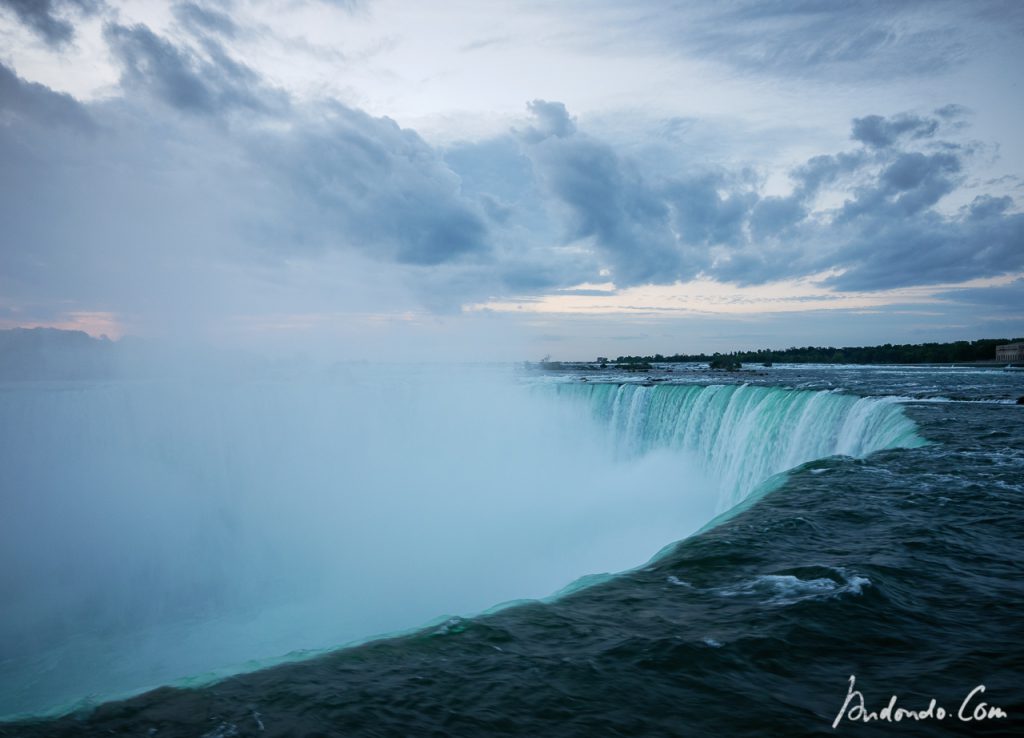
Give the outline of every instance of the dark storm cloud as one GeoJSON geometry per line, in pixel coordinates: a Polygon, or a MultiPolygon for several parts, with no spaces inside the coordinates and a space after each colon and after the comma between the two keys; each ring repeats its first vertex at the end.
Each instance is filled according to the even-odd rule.
{"type": "MultiPolygon", "coordinates": [[[[488,236],[482,213],[486,209],[461,197],[458,180],[439,155],[413,131],[401,128],[391,119],[373,117],[338,103],[328,103],[313,111],[291,111],[286,129],[254,134],[243,126],[234,135],[249,163],[278,193],[269,207],[244,227],[249,236],[275,253],[313,251],[341,246],[354,247],[380,258],[407,265],[434,266],[487,252],[488,236]]],[[[254,71],[231,58],[216,40],[200,38],[200,50],[172,43],[143,26],[127,27],[110,25],[105,33],[124,70],[123,85],[132,90],[142,90],[181,110],[217,118],[236,109],[285,114],[289,103],[282,93],[269,87],[254,71]]],[[[493,211],[500,212],[500,205],[491,202],[493,211]]]]}
{"type": "Polygon", "coordinates": [[[183,2],[174,6],[173,11],[178,21],[194,32],[217,34],[227,38],[234,38],[238,31],[238,26],[228,15],[219,11],[204,7],[192,2],[183,2]]]}
{"type": "Polygon", "coordinates": [[[493,248],[486,274],[474,278],[478,285],[492,281],[495,295],[510,292],[542,292],[597,279],[600,266],[595,255],[564,242],[576,225],[565,221],[565,205],[553,197],[543,183],[543,162],[533,161],[534,147],[524,142],[524,131],[520,130],[511,134],[481,141],[460,143],[443,151],[445,161],[458,176],[463,197],[479,202],[490,221],[489,235],[493,248]]]}
{"type": "Polygon", "coordinates": [[[806,163],[795,168],[790,174],[796,185],[796,191],[794,195],[804,200],[814,196],[824,187],[832,185],[843,178],[852,174],[865,164],[866,158],[861,152],[848,152],[835,155],[819,155],[811,158],[806,163]]]}
{"type": "Polygon", "coordinates": [[[177,109],[195,114],[214,115],[238,109],[260,112],[280,111],[288,105],[287,96],[281,91],[268,87],[252,69],[232,59],[218,42],[207,38],[202,41],[202,53],[189,47],[179,46],[156,34],[143,24],[128,26],[108,23],[103,35],[122,68],[122,84],[125,88],[146,93],[177,109]]]}
{"type": "Polygon", "coordinates": [[[533,100],[526,105],[536,120],[534,124],[521,133],[522,138],[531,143],[536,143],[551,137],[564,138],[573,134],[576,130],[575,120],[570,117],[564,104],[560,102],[551,102],[543,100],[533,100]]]}
{"type": "MultiPolygon", "coordinates": [[[[842,169],[847,177],[859,179],[849,199],[826,220],[803,229],[803,241],[837,244],[816,254],[808,247],[801,262],[812,271],[837,267],[846,270],[827,282],[840,290],[868,290],[959,281],[1005,274],[1024,268],[1024,216],[1014,212],[1010,197],[982,195],[955,214],[945,214],[935,209],[942,199],[962,185],[970,151],[948,144],[931,153],[903,150],[900,139],[908,143],[918,138],[931,137],[934,131],[930,121],[904,115],[886,119],[876,115],[854,120],[854,132],[864,132],[863,120],[873,120],[871,131],[884,133],[884,146],[879,146],[877,137],[860,137],[871,156],[842,155],[847,163],[842,169]]],[[[796,169],[795,180],[806,184],[820,180],[809,172],[825,172],[830,180],[837,157],[825,160],[815,158],[816,166],[796,169]]],[[[962,112],[951,106],[950,114],[962,112]]]]}
{"type": "Polygon", "coordinates": [[[992,218],[999,217],[1013,206],[1013,199],[1008,196],[994,196],[985,195],[976,197],[969,207],[968,212],[970,221],[986,220],[992,218]]]}
{"type": "Polygon", "coordinates": [[[942,179],[945,175],[960,172],[961,166],[958,157],[948,154],[925,155],[920,152],[902,154],[882,172],[880,179],[883,186],[894,192],[904,192],[920,188],[924,183],[942,179]]]}
{"type": "Polygon", "coordinates": [[[950,153],[941,153],[926,155],[919,152],[898,153],[881,172],[876,181],[859,188],[855,199],[847,201],[838,215],[838,221],[843,222],[858,218],[876,219],[883,216],[902,217],[914,214],[937,203],[942,197],[952,192],[960,181],[959,174],[962,168],[961,157],[950,153]]]}
{"type": "Polygon", "coordinates": [[[16,117],[23,118],[44,126],[63,125],[86,129],[91,129],[93,124],[85,108],[69,95],[55,92],[46,86],[21,79],[9,68],[0,63],[0,125],[16,117]]]}
{"type": "Polygon", "coordinates": [[[37,34],[44,42],[53,47],[61,47],[74,37],[74,28],[70,21],[58,16],[58,11],[69,8],[84,14],[92,14],[104,6],[103,0],[0,0],[0,7],[5,7],[14,12],[20,22],[37,34]]]}
{"type": "Polygon", "coordinates": [[[896,116],[888,119],[878,115],[872,115],[861,118],[856,118],[853,122],[852,138],[874,148],[889,148],[902,138],[920,139],[933,136],[938,128],[938,121],[911,115],[896,116]]]}
{"type": "Polygon", "coordinates": [[[488,217],[494,222],[540,232],[545,230],[546,204],[537,186],[533,164],[522,148],[516,137],[509,135],[482,141],[457,143],[443,152],[445,163],[456,172],[463,192],[479,199],[488,217]]]}
{"type": "MultiPolygon", "coordinates": [[[[218,44],[201,39],[199,48],[175,44],[143,27],[108,26],[106,37],[123,66],[123,97],[83,105],[44,86],[23,81],[0,65],[0,201],[0,222],[4,222],[4,248],[0,250],[0,295],[19,304],[84,301],[96,309],[157,316],[152,319],[181,322],[182,314],[215,313],[231,301],[231,289],[255,301],[261,295],[240,287],[246,269],[282,275],[291,261],[360,253],[414,272],[424,302],[438,311],[457,309],[462,299],[502,284],[503,277],[549,283],[545,267],[533,268],[528,259],[510,258],[505,270],[492,269],[491,236],[481,198],[465,198],[460,182],[439,153],[412,131],[335,102],[277,108],[272,117],[235,114],[240,110],[268,111],[275,94],[255,73],[232,60],[218,44]],[[166,104],[192,115],[167,116],[166,104]],[[80,135],[90,119],[95,120],[94,134],[80,135]]],[[[499,214],[503,205],[496,197],[490,209],[499,214]]]]}
{"type": "Polygon", "coordinates": [[[755,239],[760,240],[771,237],[778,237],[788,229],[807,218],[808,212],[801,197],[795,196],[782,197],[770,196],[762,199],[751,209],[749,218],[751,233],[755,239]]]}
{"type": "Polygon", "coordinates": [[[646,180],[642,173],[632,162],[619,156],[611,146],[600,141],[574,133],[574,127],[569,129],[563,105],[536,101],[530,105],[539,122],[524,138],[528,144],[530,155],[544,184],[566,206],[569,213],[569,239],[592,238],[618,280],[625,284],[671,279],[682,271],[682,253],[677,247],[670,228],[670,210],[663,197],[646,180]],[[531,132],[552,130],[551,136],[539,139],[531,132]]]}
{"type": "MultiPolygon", "coordinates": [[[[720,172],[686,174],[645,169],[609,145],[572,129],[559,136],[536,136],[538,130],[563,130],[550,122],[570,120],[561,106],[531,104],[530,110],[540,119],[522,138],[542,186],[567,208],[570,239],[590,239],[614,282],[620,287],[650,282],[667,283],[701,274],[743,284],[755,284],[837,268],[846,271],[829,283],[843,290],[867,290],[955,281],[1007,273],[1024,266],[1024,234],[1009,197],[982,196],[954,216],[934,210],[941,200],[963,184],[969,150],[934,139],[941,127],[936,119],[904,114],[891,117],[869,116],[853,121],[854,138],[863,148],[812,158],[791,171],[792,191],[787,195],[763,196],[739,177],[720,172]],[[845,202],[835,210],[815,211],[816,196],[825,191],[848,193],[845,202]],[[916,144],[927,144],[924,152],[907,148],[916,144]]],[[[950,106],[944,117],[958,117],[963,111],[950,106]]]]}
{"type": "Polygon", "coordinates": [[[679,235],[680,245],[688,250],[690,265],[702,268],[708,264],[707,247],[722,245],[735,246],[742,242],[744,224],[757,197],[753,192],[733,189],[729,181],[719,172],[680,178],[673,178],[664,184],[663,190],[666,201],[672,208],[674,229],[679,235]],[[720,192],[730,193],[723,197],[720,192]]]}
{"type": "Polygon", "coordinates": [[[950,283],[1010,273],[1024,269],[1024,214],[1004,212],[990,207],[990,202],[976,200],[974,205],[964,209],[955,217],[945,217],[933,211],[924,211],[910,218],[882,213],[851,234],[850,238],[832,258],[832,262],[845,266],[847,271],[827,282],[842,290],[866,290],[915,285],[950,283]]]}
{"type": "Polygon", "coordinates": [[[274,135],[257,137],[253,142],[253,155],[261,157],[277,176],[288,182],[298,197],[294,205],[307,215],[307,236],[324,242],[340,236],[350,244],[404,264],[435,265],[487,250],[487,229],[479,211],[460,197],[459,181],[437,153],[412,131],[400,128],[396,123],[336,104],[322,122],[309,124],[287,136],[274,135]]]}

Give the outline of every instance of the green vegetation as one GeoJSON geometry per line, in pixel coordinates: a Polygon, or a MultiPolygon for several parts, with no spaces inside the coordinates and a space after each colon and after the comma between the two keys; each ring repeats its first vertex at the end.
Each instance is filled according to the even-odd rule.
{"type": "Polygon", "coordinates": [[[653,356],[621,356],[616,359],[618,364],[704,362],[711,364],[730,360],[736,363],[754,363],[765,365],[772,363],[881,364],[963,363],[995,360],[995,346],[1007,343],[1022,342],[1024,338],[1008,339],[982,339],[974,341],[959,341],[951,343],[891,344],[869,347],[793,347],[782,350],[763,349],[755,351],[707,354],[679,354],[668,356],[657,354],[653,356]]]}
{"type": "Polygon", "coordinates": [[[730,356],[719,356],[712,359],[709,364],[709,368],[716,370],[736,371],[741,369],[742,365],[740,361],[730,356]]]}

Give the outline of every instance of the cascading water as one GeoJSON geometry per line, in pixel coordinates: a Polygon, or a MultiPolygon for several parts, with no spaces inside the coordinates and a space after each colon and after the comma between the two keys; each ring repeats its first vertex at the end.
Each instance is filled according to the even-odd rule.
{"type": "Polygon", "coordinates": [[[104,700],[199,675],[200,681],[255,667],[294,651],[323,649],[417,626],[453,614],[470,615],[507,600],[547,596],[582,575],[636,567],[666,544],[692,534],[774,474],[814,458],[920,444],[913,425],[893,403],[838,394],[762,388],[588,384],[555,385],[557,394],[577,402],[554,402],[550,392],[509,385],[494,378],[366,367],[332,379],[216,382],[208,379],[90,383],[10,383],[0,387],[0,579],[0,716],[67,710],[83,700],[104,700]]]}
{"type": "Polygon", "coordinates": [[[923,445],[915,426],[891,398],[865,398],[825,391],[805,391],[744,385],[657,385],[594,383],[567,383],[555,385],[559,394],[585,401],[596,417],[609,426],[615,450],[624,455],[639,455],[658,449],[674,449],[692,454],[709,477],[718,483],[717,512],[728,510],[747,497],[758,485],[778,473],[815,459],[836,455],[860,457],[882,449],[923,445]]]}

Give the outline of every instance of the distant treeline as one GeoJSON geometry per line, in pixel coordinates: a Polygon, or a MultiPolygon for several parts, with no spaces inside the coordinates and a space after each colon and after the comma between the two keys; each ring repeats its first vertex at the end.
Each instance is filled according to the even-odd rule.
{"type": "Polygon", "coordinates": [[[694,362],[710,362],[718,358],[727,357],[743,363],[765,363],[769,362],[792,363],[896,364],[949,363],[995,361],[995,346],[1008,343],[1023,342],[1024,338],[1009,339],[985,339],[947,343],[901,344],[887,344],[869,347],[793,347],[782,350],[763,349],[754,351],[740,351],[723,354],[679,354],[668,356],[658,354],[651,356],[619,356],[615,363],[626,364],[660,362],[671,363],[694,362]]]}

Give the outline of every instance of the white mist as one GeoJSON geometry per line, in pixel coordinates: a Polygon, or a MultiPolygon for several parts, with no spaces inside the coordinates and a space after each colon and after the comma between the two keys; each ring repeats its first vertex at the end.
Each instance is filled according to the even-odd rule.
{"type": "Polygon", "coordinates": [[[419,626],[443,616],[474,614],[508,600],[548,596],[584,574],[619,571],[642,563],[666,544],[698,530],[716,512],[715,488],[686,454],[662,451],[627,460],[611,452],[608,435],[585,407],[517,386],[500,372],[461,372],[363,366],[320,378],[236,381],[189,378],[98,383],[11,383],[0,390],[0,585],[6,603],[0,616],[0,715],[66,709],[82,699],[110,699],[189,677],[232,673],[301,649],[321,649],[419,626]]]}

